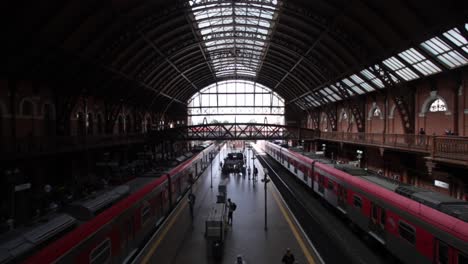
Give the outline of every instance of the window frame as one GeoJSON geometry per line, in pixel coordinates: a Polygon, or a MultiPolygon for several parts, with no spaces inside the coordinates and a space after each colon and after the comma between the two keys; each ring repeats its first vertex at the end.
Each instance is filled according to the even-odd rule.
{"type": "MultiPolygon", "coordinates": [[[[108,256],[104,262],[102,263],[110,263],[110,261],[112,258],[112,242],[110,238],[108,237],[106,237],[101,243],[97,244],[89,254],[89,263],[92,264],[101,256],[104,251],[108,249],[108,256]],[[93,257],[92,255],[105,244],[108,243],[108,246],[105,247],[97,254],[98,255],[93,257]]],[[[100,263],[96,263],[96,264],[100,264],[103,262],[98,262],[100,263]]]]}
{"type": "Polygon", "coordinates": [[[412,245],[416,245],[416,231],[415,227],[406,222],[402,220],[399,220],[398,223],[398,233],[399,237],[406,241],[412,245]],[[401,230],[408,231],[409,231],[410,234],[412,234],[412,241],[403,235],[402,234],[401,230]],[[409,229],[406,229],[407,228],[409,229]]]}

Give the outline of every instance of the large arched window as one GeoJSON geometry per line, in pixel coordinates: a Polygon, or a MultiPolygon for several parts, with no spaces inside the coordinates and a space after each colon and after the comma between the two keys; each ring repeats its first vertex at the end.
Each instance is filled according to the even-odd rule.
{"type": "Polygon", "coordinates": [[[194,95],[188,102],[188,124],[201,124],[205,116],[207,119],[208,123],[229,123],[234,122],[241,123],[250,122],[263,123],[266,117],[267,123],[274,124],[284,124],[284,99],[270,89],[260,84],[249,81],[235,80],[229,80],[216,83],[209,86],[194,95]]]}
{"type": "Polygon", "coordinates": [[[447,111],[447,109],[446,105],[444,101],[440,99],[436,99],[436,100],[432,102],[429,108],[429,111],[432,112],[443,112],[447,111]]]}

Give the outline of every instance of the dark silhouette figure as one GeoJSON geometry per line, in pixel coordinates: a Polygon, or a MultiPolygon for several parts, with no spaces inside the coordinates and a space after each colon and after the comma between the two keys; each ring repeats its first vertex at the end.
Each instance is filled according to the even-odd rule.
{"type": "Polygon", "coordinates": [[[295,258],[293,254],[291,252],[289,248],[285,251],[287,252],[283,255],[282,262],[282,263],[287,264],[294,264],[295,260],[295,258]]]}
{"type": "Polygon", "coordinates": [[[194,215],[194,211],[193,213],[195,203],[196,197],[193,193],[190,193],[188,196],[188,200],[190,211],[191,218],[193,219],[194,215]]]}

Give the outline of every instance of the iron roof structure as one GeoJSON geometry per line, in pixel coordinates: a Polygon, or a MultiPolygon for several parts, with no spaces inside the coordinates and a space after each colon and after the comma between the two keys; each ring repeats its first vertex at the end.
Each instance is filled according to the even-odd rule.
{"type": "Polygon", "coordinates": [[[389,71],[395,82],[405,82],[466,65],[468,61],[467,29],[468,1],[416,0],[393,0],[381,1],[359,0],[238,0],[234,1],[208,0],[175,1],[171,0],[124,0],[102,1],[81,0],[61,1],[32,1],[24,0],[7,6],[8,30],[1,45],[5,54],[1,70],[6,78],[50,80],[57,80],[57,90],[102,96],[166,111],[174,107],[185,109],[190,98],[206,86],[224,80],[237,79],[253,81],[270,88],[284,99],[287,107],[297,107],[304,110],[385,88],[373,70],[381,66],[389,71]]]}

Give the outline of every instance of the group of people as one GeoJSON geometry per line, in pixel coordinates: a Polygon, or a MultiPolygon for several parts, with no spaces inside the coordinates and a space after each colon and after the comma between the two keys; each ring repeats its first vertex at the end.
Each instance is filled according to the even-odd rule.
{"type": "MultiPolygon", "coordinates": [[[[289,248],[287,248],[286,252],[283,256],[282,259],[282,263],[285,264],[296,264],[299,263],[295,261],[295,257],[294,256],[289,248]]],[[[238,255],[234,264],[247,264],[247,263],[242,256],[243,255],[238,255]]]]}
{"type": "MultiPolygon", "coordinates": [[[[256,168],[254,165],[253,170],[252,180],[257,180],[258,172],[257,166],[256,168]]],[[[248,167],[247,171],[248,175],[248,179],[250,180],[250,178],[252,171],[250,167],[248,167]]]]}

